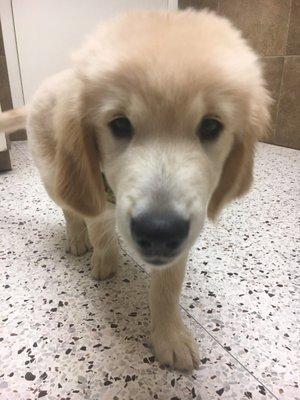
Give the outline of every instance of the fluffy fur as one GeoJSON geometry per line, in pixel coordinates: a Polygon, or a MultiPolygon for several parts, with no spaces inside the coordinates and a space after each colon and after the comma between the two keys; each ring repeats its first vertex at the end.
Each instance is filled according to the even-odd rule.
{"type": "MultiPolygon", "coordinates": [[[[198,12],[189,10],[174,12],[142,12],[126,14],[104,24],[88,40],[81,50],[73,56],[73,67],[47,80],[38,91],[27,109],[27,127],[30,147],[45,186],[52,199],[64,210],[67,226],[68,250],[75,254],[82,254],[93,245],[93,275],[102,280],[114,274],[118,263],[115,224],[132,251],[141,257],[130,232],[130,218],[154,205],[164,211],[171,207],[191,221],[190,233],[178,257],[163,268],[153,268],[150,301],[152,324],[152,340],[156,356],[161,363],[180,369],[190,370],[198,365],[199,359],[196,343],[182,322],[178,305],[188,252],[201,230],[206,217],[215,218],[226,203],[245,193],[251,185],[255,143],[266,131],[269,119],[268,108],[270,101],[256,56],[229,21],[206,11],[198,12]],[[202,144],[196,133],[199,122],[206,115],[217,116],[225,126],[218,140],[202,144]],[[114,138],[108,127],[109,120],[118,115],[126,115],[134,127],[133,139],[127,141],[114,138]],[[116,196],[116,211],[106,206],[105,193],[100,171],[100,166],[116,196]]],[[[0,119],[0,127],[7,129],[19,128],[24,120],[24,110],[3,113],[0,119]]]]}

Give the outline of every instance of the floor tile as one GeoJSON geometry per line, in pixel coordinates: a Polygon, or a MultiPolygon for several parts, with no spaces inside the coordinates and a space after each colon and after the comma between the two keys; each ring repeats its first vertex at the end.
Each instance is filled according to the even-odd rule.
{"type": "Polygon", "coordinates": [[[212,335],[277,396],[283,399],[300,398],[299,383],[299,338],[298,331],[300,323],[299,302],[299,263],[300,259],[299,246],[299,204],[300,152],[270,145],[260,144],[257,158],[255,183],[251,193],[230,207],[223,213],[217,226],[208,225],[196,244],[191,255],[182,304],[212,335]]]}
{"type": "Polygon", "coordinates": [[[1,373],[0,394],[1,399],[39,398],[44,396],[48,399],[64,398],[79,399],[172,399],[241,399],[254,398],[272,399],[271,395],[203,329],[185,314],[186,323],[191,327],[198,341],[201,354],[201,367],[191,375],[186,375],[160,368],[149,349],[149,313],[147,295],[149,280],[147,275],[124,254],[122,260],[122,267],[112,280],[98,283],[90,278],[89,256],[76,258],[57,252],[46,251],[41,254],[20,255],[18,259],[3,261],[1,267],[4,272],[0,297],[2,322],[0,334],[1,373]]]}
{"type": "Polygon", "coordinates": [[[64,253],[65,238],[62,214],[47,196],[27,151],[25,142],[12,147],[13,171],[0,175],[1,206],[0,211],[0,267],[3,272],[0,276],[1,323],[0,328],[0,398],[12,400],[45,398],[50,399],[154,399],[273,399],[272,390],[279,399],[300,399],[296,371],[297,340],[296,335],[297,317],[296,312],[297,288],[296,275],[297,241],[295,225],[296,209],[296,165],[299,161],[298,152],[264,144],[259,146],[255,187],[243,202],[239,201],[225,211],[216,227],[209,224],[192,250],[182,298],[183,315],[198,341],[201,354],[201,367],[192,376],[160,368],[149,350],[149,313],[147,296],[149,277],[125,252],[122,257],[120,270],[112,280],[98,283],[89,278],[90,254],[77,258],[64,253]]]}

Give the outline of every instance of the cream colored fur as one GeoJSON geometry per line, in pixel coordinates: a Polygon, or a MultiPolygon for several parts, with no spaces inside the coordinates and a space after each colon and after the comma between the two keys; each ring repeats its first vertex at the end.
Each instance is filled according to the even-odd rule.
{"type": "Polygon", "coordinates": [[[3,131],[7,133],[11,133],[15,131],[16,130],[24,128],[26,125],[27,116],[27,112],[26,108],[20,108],[18,109],[12,110],[8,112],[4,112],[0,114],[0,125],[1,131],[3,131]]]}
{"type": "Polygon", "coordinates": [[[162,11],[130,13],[103,24],[73,58],[73,67],[47,80],[39,89],[27,110],[11,111],[0,115],[0,128],[10,131],[25,125],[26,113],[29,144],[44,184],[50,196],[65,211],[68,239],[67,250],[78,256],[90,247],[89,240],[93,247],[93,276],[104,280],[115,272],[118,262],[115,224],[137,259],[141,256],[130,234],[130,218],[148,207],[154,200],[163,209],[167,203],[191,221],[190,233],[178,258],[163,268],[153,268],[150,301],[152,324],[152,340],[156,356],[161,363],[180,369],[190,370],[199,364],[198,347],[180,318],[179,298],[185,271],[188,251],[200,233],[206,217],[215,218],[225,204],[246,192],[250,188],[255,143],[266,131],[269,119],[268,107],[270,103],[256,55],[227,20],[208,12],[183,11],[169,12],[162,11]],[[212,143],[202,143],[196,133],[199,122],[206,115],[219,117],[225,127],[219,138],[212,143]],[[108,127],[109,120],[118,115],[126,115],[131,121],[135,131],[131,141],[121,141],[114,138],[108,127]],[[99,166],[103,169],[116,197],[116,211],[106,206],[104,189],[99,166]]]}

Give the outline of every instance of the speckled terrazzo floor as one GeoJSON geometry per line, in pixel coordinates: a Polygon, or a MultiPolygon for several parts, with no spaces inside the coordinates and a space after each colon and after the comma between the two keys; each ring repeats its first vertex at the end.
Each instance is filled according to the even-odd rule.
{"type": "Polygon", "coordinates": [[[300,152],[264,144],[259,145],[256,168],[256,181],[251,193],[241,201],[234,204],[224,212],[217,227],[208,224],[191,253],[182,299],[182,314],[198,340],[201,356],[200,369],[189,375],[160,368],[149,350],[149,313],[147,295],[149,276],[124,251],[120,269],[112,280],[98,283],[89,278],[90,255],[77,258],[64,253],[65,236],[62,214],[46,195],[29,155],[26,143],[13,144],[11,151],[13,170],[0,176],[0,400],[50,399],[73,400],[89,399],[93,400],[202,399],[300,399],[299,368],[299,280],[297,284],[297,260],[299,263],[299,210],[300,152]]]}

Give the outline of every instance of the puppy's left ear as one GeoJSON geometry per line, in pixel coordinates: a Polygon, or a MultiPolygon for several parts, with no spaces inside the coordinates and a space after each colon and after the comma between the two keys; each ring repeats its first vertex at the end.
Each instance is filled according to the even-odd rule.
{"type": "Polygon", "coordinates": [[[261,84],[253,96],[249,106],[248,118],[245,125],[245,131],[240,135],[236,135],[232,148],[224,165],[220,180],[210,200],[208,207],[208,217],[214,220],[226,204],[243,195],[249,190],[253,179],[253,161],[256,142],[267,135],[269,126],[270,118],[269,107],[271,103],[271,99],[266,89],[261,84]]]}

